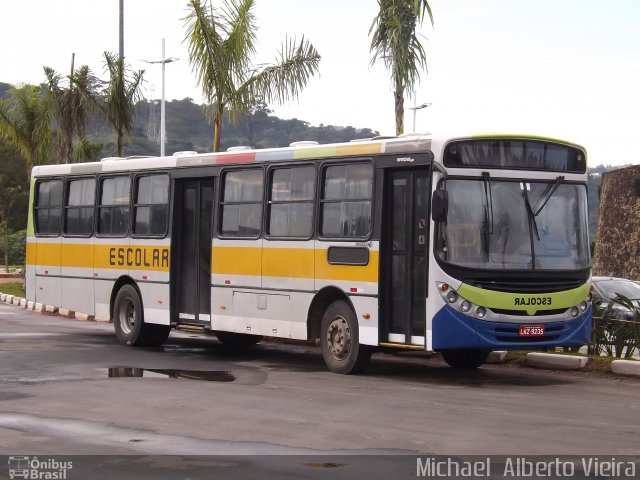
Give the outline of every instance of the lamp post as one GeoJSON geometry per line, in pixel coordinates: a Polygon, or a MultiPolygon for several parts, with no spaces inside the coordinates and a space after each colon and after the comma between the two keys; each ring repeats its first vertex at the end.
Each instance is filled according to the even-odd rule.
{"type": "Polygon", "coordinates": [[[165,40],[163,37],[162,42],[162,60],[152,61],[143,60],[147,63],[152,64],[162,64],[162,75],[161,98],[161,111],[160,134],[160,144],[161,146],[160,155],[163,156],[165,155],[165,143],[166,139],[165,122],[165,65],[179,60],[178,58],[173,57],[165,58],[165,40]]]}
{"type": "Polygon", "coordinates": [[[428,102],[423,103],[420,105],[415,105],[415,96],[414,98],[414,105],[413,107],[409,107],[409,109],[413,110],[413,133],[417,132],[416,131],[416,114],[417,110],[426,108],[427,107],[433,104],[431,103],[426,103],[428,102]]]}

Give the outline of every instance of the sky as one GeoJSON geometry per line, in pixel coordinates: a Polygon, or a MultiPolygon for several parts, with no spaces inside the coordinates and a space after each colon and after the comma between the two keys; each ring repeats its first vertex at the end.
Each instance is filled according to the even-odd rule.
{"type": "MultiPolygon", "coordinates": [[[[409,91],[404,106],[431,104],[415,113],[415,131],[432,133],[461,131],[525,133],[566,139],[586,147],[590,166],[640,164],[636,139],[640,125],[640,1],[630,0],[430,0],[434,16],[433,27],[427,19],[419,32],[427,53],[428,67],[414,93],[409,91]]],[[[395,125],[391,81],[382,63],[371,66],[369,27],[377,11],[377,0],[256,0],[255,14],[259,27],[255,64],[273,63],[285,37],[309,40],[321,54],[320,71],[296,101],[269,106],[279,118],[297,118],[313,124],[367,127],[386,135],[395,133],[395,125]]],[[[43,65],[64,73],[70,69],[72,51],[77,65],[85,64],[101,76],[104,68],[102,51],[118,51],[118,0],[0,0],[0,81],[8,83],[38,83],[44,81],[43,65]]],[[[189,97],[201,104],[203,99],[188,60],[184,21],[187,10],[187,0],[124,0],[125,28],[125,60],[136,69],[146,69],[145,97],[161,98],[161,66],[146,64],[144,60],[161,60],[162,37],[166,43],[166,57],[177,57],[178,61],[166,65],[165,91],[167,100],[189,97]]],[[[412,109],[405,110],[405,132],[414,131],[412,109]]]]}

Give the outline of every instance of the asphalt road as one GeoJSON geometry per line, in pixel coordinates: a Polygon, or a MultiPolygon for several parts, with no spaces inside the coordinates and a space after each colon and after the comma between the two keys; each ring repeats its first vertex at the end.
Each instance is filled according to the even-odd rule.
{"type": "MultiPolygon", "coordinates": [[[[229,353],[212,337],[174,332],[163,348],[134,348],[118,345],[111,324],[80,321],[38,314],[0,303],[0,455],[51,458],[75,455],[76,474],[84,468],[93,468],[93,478],[109,478],[115,471],[120,478],[244,478],[259,472],[262,478],[332,478],[331,472],[343,478],[367,471],[369,478],[416,476],[416,457],[426,458],[432,455],[562,455],[607,457],[640,454],[640,380],[487,365],[473,372],[461,372],[448,368],[438,357],[374,355],[369,369],[360,376],[342,376],[327,372],[317,347],[297,344],[262,343],[246,353],[229,353]]],[[[7,473],[0,463],[0,478],[7,473]]]]}

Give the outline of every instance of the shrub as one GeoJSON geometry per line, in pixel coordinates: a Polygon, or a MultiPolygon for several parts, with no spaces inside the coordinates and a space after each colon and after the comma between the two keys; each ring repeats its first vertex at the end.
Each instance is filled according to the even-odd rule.
{"type": "MultiPolygon", "coordinates": [[[[8,242],[9,264],[23,267],[25,263],[26,243],[26,230],[20,230],[8,235],[8,242]]],[[[0,240],[0,264],[4,265],[5,254],[4,249],[4,242],[0,240]]]]}
{"type": "Polygon", "coordinates": [[[640,310],[638,303],[622,295],[618,295],[608,304],[607,308],[602,308],[599,302],[594,304],[594,311],[591,341],[589,345],[589,354],[598,355],[604,354],[611,357],[630,359],[636,350],[640,348],[640,310]],[[621,306],[626,311],[628,319],[619,319],[621,306]]]}

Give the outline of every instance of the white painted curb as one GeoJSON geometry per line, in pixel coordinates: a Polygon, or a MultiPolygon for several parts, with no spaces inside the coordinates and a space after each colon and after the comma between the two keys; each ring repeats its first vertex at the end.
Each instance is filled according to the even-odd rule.
{"type": "Polygon", "coordinates": [[[93,321],[94,316],[87,314],[75,312],[75,319],[83,321],[93,321]]]}
{"type": "Polygon", "coordinates": [[[0,300],[1,302],[5,302],[6,300],[7,294],[2,293],[1,295],[0,293],[0,300]]]}
{"type": "Polygon", "coordinates": [[[551,354],[545,353],[532,352],[527,354],[526,361],[526,365],[531,367],[558,370],[579,370],[585,367],[588,362],[588,358],[580,356],[570,355],[551,354]]]}
{"type": "Polygon", "coordinates": [[[26,298],[20,298],[19,305],[19,306],[23,308],[27,308],[27,302],[26,298]]]}
{"type": "Polygon", "coordinates": [[[65,317],[70,318],[74,317],[75,313],[75,312],[68,309],[60,308],[59,307],[58,313],[60,316],[64,316],[65,317]]]}
{"type": "Polygon", "coordinates": [[[4,302],[8,304],[12,304],[13,302],[13,297],[14,296],[7,294],[4,300],[4,302]]]}
{"type": "Polygon", "coordinates": [[[43,313],[45,310],[45,308],[43,304],[41,303],[35,303],[34,306],[34,311],[39,313],[43,313]]]}
{"type": "Polygon", "coordinates": [[[499,364],[503,363],[506,357],[507,353],[507,351],[491,351],[485,362],[487,364],[499,364]]]}
{"type": "Polygon", "coordinates": [[[58,309],[58,307],[50,305],[46,305],[45,307],[45,311],[48,313],[57,313],[58,309]]]}
{"type": "Polygon", "coordinates": [[[640,377],[640,361],[628,360],[614,360],[612,363],[612,372],[616,374],[631,376],[640,377]]]}

